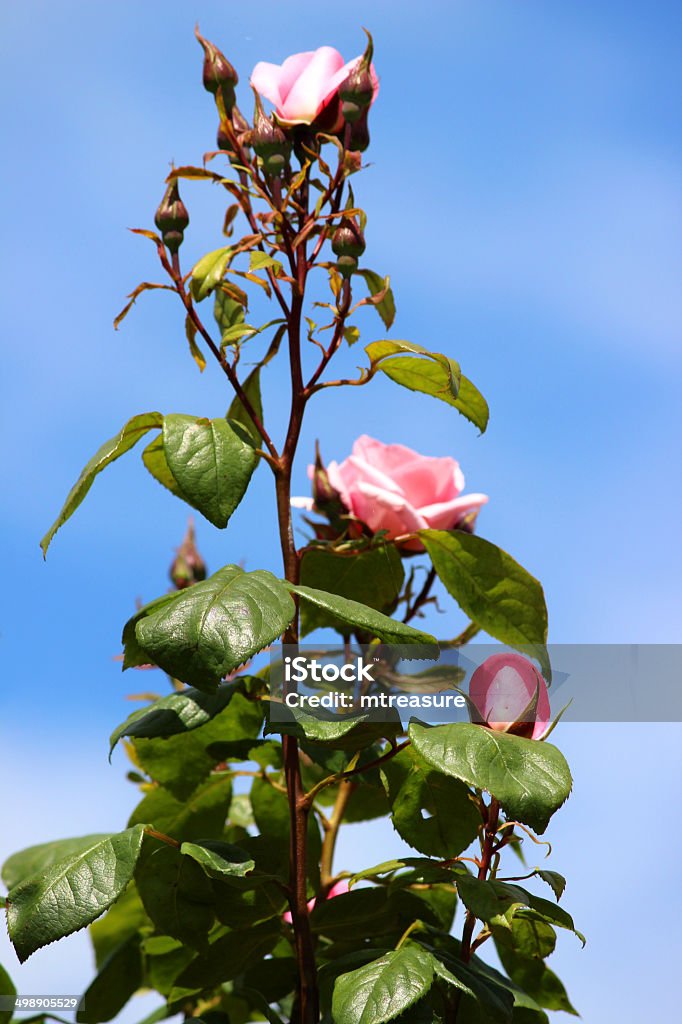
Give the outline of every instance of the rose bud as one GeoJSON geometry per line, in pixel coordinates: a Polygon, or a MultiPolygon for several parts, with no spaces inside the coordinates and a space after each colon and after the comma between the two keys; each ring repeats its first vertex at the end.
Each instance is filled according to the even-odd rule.
{"type": "Polygon", "coordinates": [[[207,568],[196,546],[195,539],[194,521],[190,518],[185,536],[180,546],[177,550],[176,556],[168,573],[177,590],[181,590],[205,579],[207,574],[207,568]]]}
{"type": "Polygon", "coordinates": [[[312,483],[313,500],[315,509],[332,517],[347,511],[341,500],[339,492],[334,488],[330,482],[328,474],[322,460],[318,442],[316,444],[316,456],[311,475],[312,483]]]}
{"type": "Polygon", "coordinates": [[[261,158],[265,172],[274,177],[279,176],[288,164],[291,148],[291,144],[282,129],[276,122],[265,115],[259,96],[256,93],[256,108],[254,116],[254,127],[251,133],[251,144],[257,155],[261,158]]]}
{"type": "Polygon", "coordinates": [[[172,254],[176,252],[183,240],[184,231],[190,222],[188,212],[180,197],[177,179],[173,179],[168,185],[162,201],[155,214],[155,224],[161,233],[163,242],[172,254]]]}
{"type": "Polygon", "coordinates": [[[214,95],[220,91],[226,111],[230,113],[235,103],[235,87],[238,82],[238,75],[231,64],[218,48],[201,36],[197,28],[195,32],[196,37],[204,51],[205,57],[203,68],[203,84],[205,89],[214,95]]]}
{"type": "Polygon", "coordinates": [[[355,63],[348,76],[339,88],[339,95],[342,102],[342,113],[345,120],[350,123],[356,123],[373,101],[377,82],[372,67],[373,45],[372,36],[368,33],[368,43],[363,57],[355,63]]]}
{"type": "Polygon", "coordinates": [[[495,731],[507,732],[533,739],[541,739],[550,724],[550,703],[546,683],[538,669],[526,658],[520,654],[502,653],[488,658],[472,674],[469,689],[470,700],[481,715],[482,724],[495,731]]]}
{"type": "Polygon", "coordinates": [[[357,259],[364,253],[366,247],[363,233],[355,220],[350,218],[344,218],[332,237],[332,250],[337,257],[351,256],[357,259]]]}

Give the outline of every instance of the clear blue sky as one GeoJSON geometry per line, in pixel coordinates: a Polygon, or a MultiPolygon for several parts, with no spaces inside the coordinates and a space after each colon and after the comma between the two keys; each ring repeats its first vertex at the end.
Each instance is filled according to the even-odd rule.
{"type": "MultiPolygon", "coordinates": [[[[290,4],[79,2],[14,1],[0,13],[3,90],[2,226],[4,428],[2,533],[5,580],[1,749],[5,785],[0,855],[39,839],[120,827],[134,799],[120,759],[107,766],[105,736],[129,711],[124,695],[140,685],[114,663],[120,628],[138,596],[150,600],[166,588],[166,568],[184,529],[185,510],[148,478],[134,455],[102,477],[43,565],[37,544],[86,458],[132,414],[150,409],[219,416],[227,404],[222,378],[211,367],[200,377],[187,353],[181,318],[169,295],[146,295],[118,333],[110,325],[127,292],[142,279],[158,279],[152,247],[124,229],[150,225],[169,163],[197,162],[213,143],[215,112],[202,86],[194,23],[226,50],[245,82],[254,64],[327,43],[350,57],[362,50],[361,24],[374,32],[382,90],[372,115],[372,167],[356,183],[356,196],[369,212],[367,263],[392,277],[399,308],[394,333],[456,357],[489,398],[493,417],[484,437],[444,407],[380,383],[314,407],[303,438],[297,488],[306,493],[306,458],[318,436],[327,458],[343,458],[359,432],[460,459],[470,489],[490,494],[479,531],[509,550],[545,583],[553,642],[670,642],[680,640],[680,232],[680,5],[669,3],[474,2],[290,4]]],[[[553,827],[554,866],[568,875],[567,905],[591,941],[584,952],[565,939],[553,961],[588,1024],[637,1024],[654,1010],[672,1018],[677,999],[664,982],[676,963],[670,913],[681,827],[669,812],[680,786],[679,726],[569,726],[557,735],[575,771],[576,791],[553,827]]],[[[248,567],[279,568],[269,509],[270,482],[263,468],[225,535],[201,522],[199,542],[212,569],[245,558],[248,567]]],[[[2,937],[0,957],[26,991],[81,989],[89,973],[82,936],[39,953],[20,972],[2,937]]],[[[220,244],[217,191],[198,185],[185,190],[192,220],[186,261],[220,244]]],[[[398,846],[387,827],[351,828],[338,863],[378,860],[398,846]]],[[[265,390],[275,429],[285,411],[274,367],[265,390]]],[[[343,357],[350,372],[362,360],[359,348],[343,357]]]]}

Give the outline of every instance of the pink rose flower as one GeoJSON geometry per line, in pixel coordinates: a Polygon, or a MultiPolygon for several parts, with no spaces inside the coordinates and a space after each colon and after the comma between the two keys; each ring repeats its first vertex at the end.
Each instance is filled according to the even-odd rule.
{"type": "MultiPolygon", "coordinates": [[[[343,879],[334,884],[329,891],[326,898],[329,900],[341,894],[349,892],[349,885],[347,879],[343,879]]],[[[287,911],[283,916],[283,920],[292,925],[292,916],[290,911],[287,911]]],[[[307,902],[308,911],[311,912],[316,904],[316,899],[315,897],[307,902]]]]}
{"type": "MultiPolygon", "coordinates": [[[[326,468],[329,484],[336,490],[347,509],[373,532],[385,530],[389,539],[426,528],[453,529],[467,516],[478,511],[489,500],[485,494],[462,495],[464,476],[457,461],[449,457],[426,457],[401,444],[385,444],[364,434],[355,441],[351,455],[341,463],[331,461],[326,468]]],[[[294,499],[295,506],[313,510],[313,499],[294,499]]],[[[403,543],[406,549],[414,551],[424,550],[419,541],[414,539],[403,543]]],[[[309,475],[313,475],[314,467],[309,467],[309,475]]]]}
{"type": "MultiPolygon", "coordinates": [[[[255,66],[249,82],[256,91],[274,104],[278,120],[285,124],[312,124],[335,98],[341,85],[362,58],[357,57],[345,64],[340,53],[332,47],[324,46],[314,51],[296,54],[287,58],[281,66],[261,61],[255,66]]],[[[372,64],[370,71],[374,88],[373,102],[378,92],[378,79],[372,64]]]]}
{"type": "Polygon", "coordinates": [[[495,731],[510,731],[535,739],[542,738],[550,722],[550,705],[548,691],[544,678],[531,662],[522,655],[513,653],[503,653],[489,657],[473,672],[469,688],[469,696],[488,726],[495,731]],[[538,689],[538,699],[534,721],[525,723],[525,729],[519,721],[538,689]]]}

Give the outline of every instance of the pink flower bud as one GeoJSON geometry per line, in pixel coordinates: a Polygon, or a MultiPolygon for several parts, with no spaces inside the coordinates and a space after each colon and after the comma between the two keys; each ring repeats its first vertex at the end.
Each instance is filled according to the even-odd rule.
{"type": "Polygon", "coordinates": [[[469,697],[479,712],[485,725],[496,731],[508,732],[528,738],[540,739],[550,723],[550,705],[547,687],[544,679],[532,662],[520,654],[512,653],[501,653],[488,658],[472,674],[469,689],[469,697]],[[531,707],[537,695],[536,706],[531,707]]]}
{"type": "MultiPolygon", "coordinates": [[[[335,883],[328,892],[326,898],[328,900],[345,893],[349,892],[349,886],[347,878],[335,883]]],[[[310,913],[316,905],[317,899],[314,897],[306,904],[310,913]]],[[[282,918],[286,923],[292,924],[292,916],[290,911],[287,911],[282,918]]]]}
{"type": "Polygon", "coordinates": [[[194,521],[190,518],[185,536],[177,552],[169,571],[170,578],[179,591],[205,579],[207,574],[206,565],[196,546],[195,539],[194,521]]]}

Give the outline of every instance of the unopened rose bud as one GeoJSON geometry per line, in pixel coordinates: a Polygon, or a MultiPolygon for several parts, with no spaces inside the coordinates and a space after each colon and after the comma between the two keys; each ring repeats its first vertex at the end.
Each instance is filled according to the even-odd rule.
{"type": "Polygon", "coordinates": [[[541,739],[548,727],[550,719],[550,703],[546,682],[538,670],[527,658],[515,653],[504,653],[488,657],[472,674],[469,689],[469,698],[480,714],[484,724],[490,729],[533,739],[541,739]]]}
{"type": "Polygon", "coordinates": [[[360,120],[364,111],[371,105],[374,93],[374,84],[368,67],[364,67],[361,61],[351,72],[339,90],[342,106],[342,115],[347,122],[354,123],[360,120]]]}
{"type": "Polygon", "coordinates": [[[281,127],[274,121],[266,116],[258,94],[256,94],[256,108],[254,118],[254,127],[251,133],[251,144],[257,155],[261,158],[265,172],[274,177],[279,176],[287,166],[291,150],[291,144],[281,127]]]}
{"type": "Polygon", "coordinates": [[[316,444],[316,452],[315,461],[312,471],[312,488],[314,504],[321,511],[325,509],[325,506],[334,505],[339,505],[340,501],[340,494],[331,484],[325,467],[322,460],[318,442],[316,444]]]}
{"type": "Polygon", "coordinates": [[[205,56],[203,68],[203,84],[205,89],[214,95],[220,92],[227,112],[231,111],[235,103],[235,87],[238,82],[238,75],[231,64],[218,48],[200,35],[197,28],[195,31],[196,37],[203,49],[205,56]]]}
{"type": "Polygon", "coordinates": [[[180,197],[177,179],[173,179],[169,184],[155,215],[155,224],[161,233],[163,242],[171,253],[176,253],[183,240],[184,232],[190,222],[188,212],[180,197]]]}
{"type": "Polygon", "coordinates": [[[332,250],[337,257],[348,256],[358,258],[364,253],[366,246],[363,234],[355,219],[344,218],[332,237],[332,250]]]}
{"type": "Polygon", "coordinates": [[[170,567],[169,575],[177,590],[185,589],[190,586],[205,579],[207,574],[206,566],[196,546],[194,524],[190,518],[185,536],[170,567]]]}

